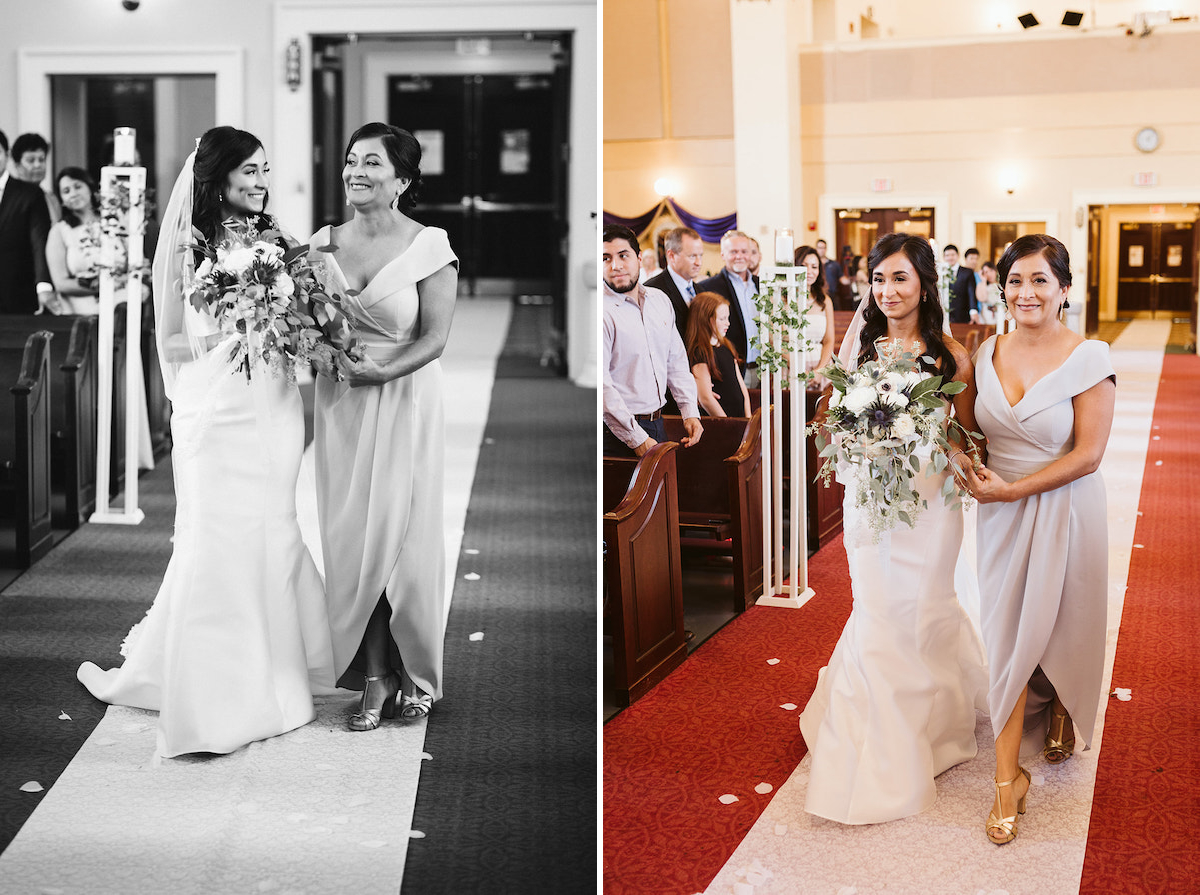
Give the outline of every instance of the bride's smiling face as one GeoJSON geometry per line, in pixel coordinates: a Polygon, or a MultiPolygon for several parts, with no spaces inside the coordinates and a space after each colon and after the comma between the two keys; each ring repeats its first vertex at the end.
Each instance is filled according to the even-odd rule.
{"type": "Polygon", "coordinates": [[[260,147],[257,151],[229,173],[223,193],[223,202],[235,215],[242,216],[258,215],[264,211],[267,195],[270,168],[267,162],[265,151],[260,147]]]}
{"type": "Polygon", "coordinates": [[[872,277],[872,294],[877,305],[890,322],[896,322],[918,313],[921,296],[921,283],[913,264],[903,252],[898,252],[884,259],[874,270],[872,277]]]}
{"type": "Polygon", "coordinates": [[[354,143],[348,152],[343,170],[342,177],[348,202],[356,208],[378,205],[390,206],[398,194],[408,187],[410,180],[398,177],[381,138],[367,138],[354,143]]]}

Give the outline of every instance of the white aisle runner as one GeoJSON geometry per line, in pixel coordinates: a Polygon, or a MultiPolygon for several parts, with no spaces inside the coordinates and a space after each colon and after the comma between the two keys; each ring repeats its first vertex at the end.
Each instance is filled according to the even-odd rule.
{"type": "MultiPolygon", "coordinates": [[[[321,700],[316,721],[292,733],[254,744],[227,756],[153,761],[156,713],[113,706],[0,858],[0,890],[9,895],[221,895],[239,893],[394,895],[400,885],[410,833],[427,722],[387,724],[371,733],[352,733],[345,729],[345,716],[354,696],[321,700]]],[[[495,364],[507,331],[510,309],[508,300],[461,299],[443,358],[447,432],[446,526],[448,586],[452,588],[477,458],[490,403],[495,364]]],[[[299,489],[298,510],[309,546],[317,548],[311,457],[307,455],[299,489]]]]}
{"type": "MultiPolygon", "coordinates": [[[[930,895],[937,892],[958,895],[1066,895],[1078,892],[1105,711],[1120,711],[1120,701],[1104,699],[1093,748],[1058,766],[1047,764],[1038,752],[1022,760],[1033,776],[1026,815],[1021,818],[1018,839],[999,848],[985,839],[984,824],[993,799],[994,743],[989,717],[977,712],[978,757],[944,773],[937,780],[938,800],[932,808],[917,816],[878,825],[846,826],[807,814],[803,809],[809,774],[807,758],[773,797],[769,806],[706,891],[710,895],[790,895],[794,893],[838,895],[930,895]]],[[[1134,321],[1111,346],[1118,382],[1115,418],[1102,469],[1108,492],[1109,550],[1109,606],[1104,691],[1121,684],[1111,678],[1157,386],[1170,327],[1168,322],[1134,321]]],[[[795,693],[779,693],[778,705],[797,701],[795,693]]],[[[713,793],[713,811],[720,811],[719,794],[713,793]]]]}

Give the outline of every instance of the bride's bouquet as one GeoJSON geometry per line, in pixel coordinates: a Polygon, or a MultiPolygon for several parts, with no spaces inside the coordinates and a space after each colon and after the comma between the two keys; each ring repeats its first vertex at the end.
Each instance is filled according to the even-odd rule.
{"type": "Polygon", "coordinates": [[[195,243],[182,246],[183,251],[199,251],[204,258],[184,284],[185,296],[198,311],[207,311],[216,321],[223,334],[236,336],[231,359],[249,380],[256,361],[284,375],[292,382],[299,367],[316,361],[337,369],[338,352],[356,353],[359,344],[351,321],[342,307],[339,296],[330,293],[321,285],[317,269],[308,259],[308,245],[283,248],[281,232],[271,229],[258,231],[254,222],[225,221],[226,237],[212,245],[194,228],[195,243]]]}
{"type": "MultiPolygon", "coordinates": [[[[818,473],[827,488],[837,467],[844,464],[859,468],[853,485],[855,506],[865,509],[876,544],[882,533],[902,522],[912,528],[928,501],[913,485],[924,464],[931,464],[935,475],[947,469],[954,448],[947,438],[950,427],[960,430],[965,446],[976,433],[969,433],[947,413],[947,401],[967,386],[961,382],[943,383],[941,375],[931,375],[920,368],[917,357],[898,342],[879,344],[877,358],[850,372],[836,360],[820,371],[832,384],[833,390],[825,420],[808,427],[808,434],[814,434],[822,463],[818,473]],[[916,451],[931,446],[927,461],[916,451]]],[[[953,476],[948,476],[940,491],[948,506],[959,502],[966,494],[957,487],[953,476]]]]}

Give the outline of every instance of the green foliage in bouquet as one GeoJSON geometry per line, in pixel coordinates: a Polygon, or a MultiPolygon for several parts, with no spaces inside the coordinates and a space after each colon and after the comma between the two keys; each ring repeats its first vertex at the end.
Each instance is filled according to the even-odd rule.
{"type": "MultiPolygon", "coordinates": [[[[914,527],[921,512],[928,507],[928,496],[918,492],[914,483],[923,468],[918,448],[933,447],[927,462],[935,475],[945,471],[954,452],[962,450],[975,455],[974,440],[983,441],[979,433],[968,431],[946,411],[949,400],[967,386],[961,382],[943,382],[943,377],[922,371],[916,356],[898,342],[880,344],[877,358],[850,372],[836,360],[820,371],[834,387],[824,421],[808,426],[808,434],[814,434],[822,463],[818,474],[827,487],[839,466],[859,467],[853,483],[855,506],[867,509],[876,543],[883,532],[901,523],[914,527]]],[[[954,476],[946,477],[941,494],[947,506],[961,505],[969,496],[957,486],[954,476]]]]}

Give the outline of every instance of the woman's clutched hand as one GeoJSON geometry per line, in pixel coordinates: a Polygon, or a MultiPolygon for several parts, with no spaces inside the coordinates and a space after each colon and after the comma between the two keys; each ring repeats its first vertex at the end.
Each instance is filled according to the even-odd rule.
{"type": "Polygon", "coordinates": [[[974,467],[964,464],[963,475],[969,493],[980,503],[1005,502],[1010,500],[1011,485],[985,466],[974,467]]]}
{"type": "Polygon", "coordinates": [[[365,353],[359,356],[351,355],[342,350],[338,355],[337,366],[343,378],[352,388],[377,385],[382,384],[394,378],[387,370],[365,353]]]}

